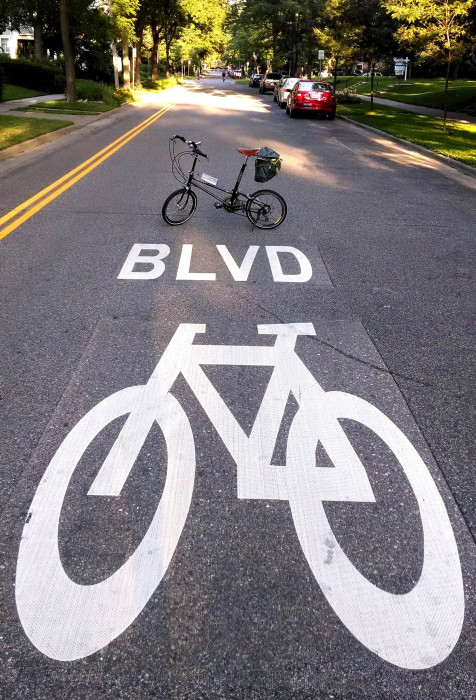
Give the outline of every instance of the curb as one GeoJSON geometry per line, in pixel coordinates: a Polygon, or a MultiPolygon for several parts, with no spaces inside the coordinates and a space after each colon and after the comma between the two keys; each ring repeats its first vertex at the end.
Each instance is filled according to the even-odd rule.
{"type": "Polygon", "coordinates": [[[431,159],[436,160],[448,166],[465,174],[476,178],[476,168],[465,164],[442,154],[439,154],[431,150],[407,140],[400,138],[371,126],[362,123],[337,113],[336,115],[338,119],[345,121],[351,124],[380,136],[382,136],[395,143],[409,147],[421,154],[426,156],[431,159]]]}
{"type": "Polygon", "coordinates": [[[57,130],[23,142],[0,151],[0,162],[16,156],[30,151],[46,143],[53,141],[62,136],[86,127],[102,119],[115,116],[119,116],[120,112],[131,107],[127,102],[118,107],[103,113],[97,115],[96,119],[90,121],[86,124],[79,125],[75,124],[70,125],[57,130]]]}

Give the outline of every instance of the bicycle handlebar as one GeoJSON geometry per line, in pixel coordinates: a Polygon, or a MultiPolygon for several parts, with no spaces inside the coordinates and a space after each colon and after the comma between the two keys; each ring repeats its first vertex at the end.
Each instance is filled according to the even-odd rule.
{"type": "Polygon", "coordinates": [[[180,140],[191,147],[196,154],[206,158],[208,158],[207,154],[203,153],[198,147],[199,143],[201,142],[195,143],[197,142],[187,140],[182,136],[178,135],[174,135],[172,140],[178,139],[180,140]]]}

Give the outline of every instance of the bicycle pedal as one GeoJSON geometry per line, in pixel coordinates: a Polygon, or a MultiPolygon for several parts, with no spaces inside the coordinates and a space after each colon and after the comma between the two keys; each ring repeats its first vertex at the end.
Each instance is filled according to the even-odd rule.
{"type": "Polygon", "coordinates": [[[217,202],[213,204],[216,209],[220,209],[223,208],[223,204],[221,204],[217,202]]]}

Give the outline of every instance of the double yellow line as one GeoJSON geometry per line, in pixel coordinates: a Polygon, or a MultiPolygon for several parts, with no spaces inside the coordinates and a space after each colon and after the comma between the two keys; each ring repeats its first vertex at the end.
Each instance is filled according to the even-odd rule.
{"type": "Polygon", "coordinates": [[[11,211],[0,218],[0,240],[6,236],[66,190],[85,176],[136,136],[152,124],[177,103],[171,101],[160,110],[113,142],[90,158],[11,211]]]}

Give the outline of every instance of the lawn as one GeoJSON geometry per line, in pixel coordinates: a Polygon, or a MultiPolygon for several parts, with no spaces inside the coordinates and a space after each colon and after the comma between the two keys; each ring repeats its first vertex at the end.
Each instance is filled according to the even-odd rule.
{"type": "MultiPolygon", "coordinates": [[[[439,109],[444,109],[444,95],[445,83],[444,79],[412,79],[405,81],[393,76],[394,77],[375,77],[374,94],[379,97],[392,100],[439,109]]],[[[448,110],[453,111],[461,110],[470,105],[476,103],[476,80],[457,80],[449,82],[448,95],[448,110]]],[[[370,95],[370,78],[353,78],[347,80],[349,88],[354,88],[359,94],[370,95]]]]}
{"type": "Polygon", "coordinates": [[[343,104],[338,106],[338,113],[403,139],[423,146],[433,151],[461,161],[476,168],[476,124],[462,124],[458,122],[448,121],[446,134],[442,129],[443,119],[417,114],[382,105],[377,105],[374,110],[370,111],[368,103],[363,104],[343,104]]]}
{"type": "Polygon", "coordinates": [[[64,121],[44,119],[36,119],[0,115],[0,150],[4,149],[17,144],[57,130],[73,124],[69,121],[64,121]]]}
{"type": "Polygon", "coordinates": [[[45,93],[40,92],[22,87],[5,84],[3,94],[3,102],[20,99],[39,96],[45,93]]]}
{"type": "Polygon", "coordinates": [[[18,108],[18,111],[36,111],[45,112],[49,111],[66,114],[85,114],[106,112],[118,106],[118,103],[90,102],[90,101],[70,103],[68,104],[64,99],[62,100],[48,101],[24,107],[18,108]]]}

